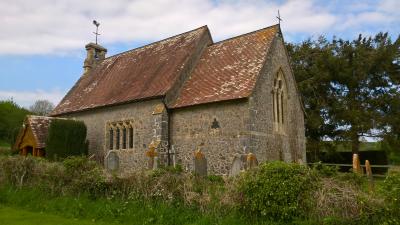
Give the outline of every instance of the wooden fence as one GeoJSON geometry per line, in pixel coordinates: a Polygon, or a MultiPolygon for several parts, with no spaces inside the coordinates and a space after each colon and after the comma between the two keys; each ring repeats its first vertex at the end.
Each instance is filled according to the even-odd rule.
{"type": "MultiPolygon", "coordinates": [[[[318,165],[333,166],[349,168],[351,168],[354,166],[351,164],[343,164],[325,163],[306,163],[311,166],[314,165],[318,165]]],[[[371,165],[371,168],[383,168],[388,169],[396,167],[397,166],[391,165],[371,165]]],[[[373,176],[376,177],[385,177],[385,175],[381,174],[375,174],[374,172],[373,176]]],[[[365,168],[365,165],[359,165],[363,168],[365,168]]]]}

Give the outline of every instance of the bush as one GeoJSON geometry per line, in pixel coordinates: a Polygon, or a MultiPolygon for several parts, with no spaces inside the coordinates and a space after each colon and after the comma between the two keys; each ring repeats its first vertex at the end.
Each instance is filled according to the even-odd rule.
{"type": "Polygon", "coordinates": [[[394,169],[390,170],[382,185],[382,190],[381,190],[386,199],[391,205],[394,208],[400,209],[400,168],[396,168],[398,169],[394,169]]]}
{"type": "Polygon", "coordinates": [[[89,194],[89,196],[95,198],[104,195],[105,190],[106,186],[105,178],[101,169],[96,162],[89,160],[85,157],[72,156],[67,158],[63,161],[63,165],[65,169],[66,182],[68,185],[68,191],[71,193],[78,194],[78,195],[82,193],[89,194]]]}
{"type": "Polygon", "coordinates": [[[36,163],[36,159],[30,157],[26,157],[18,156],[16,157],[5,157],[1,158],[0,163],[0,180],[3,183],[10,184],[14,186],[21,187],[26,184],[28,180],[32,178],[35,169],[36,163]]]}
{"type": "Polygon", "coordinates": [[[282,162],[262,163],[258,169],[245,173],[241,182],[240,189],[244,196],[243,210],[249,211],[256,214],[267,218],[271,220],[291,220],[296,217],[303,216],[307,207],[306,199],[310,199],[306,196],[312,191],[315,186],[316,178],[312,171],[304,166],[296,164],[289,164],[282,162]]]}
{"type": "Polygon", "coordinates": [[[329,177],[334,176],[338,174],[339,168],[338,166],[329,166],[325,165],[320,162],[313,164],[312,168],[317,171],[320,175],[327,177],[329,177]]]}
{"type": "Polygon", "coordinates": [[[57,119],[51,122],[48,133],[48,137],[46,143],[46,156],[51,159],[61,159],[65,158],[69,156],[80,156],[88,154],[88,143],[86,139],[86,135],[87,131],[85,124],[81,121],[57,119]]]}
{"type": "Polygon", "coordinates": [[[19,130],[26,115],[30,114],[30,112],[17,104],[11,100],[12,101],[9,100],[5,101],[0,101],[0,142],[4,141],[8,144],[13,145],[15,140],[14,139],[16,134],[19,130]]]}

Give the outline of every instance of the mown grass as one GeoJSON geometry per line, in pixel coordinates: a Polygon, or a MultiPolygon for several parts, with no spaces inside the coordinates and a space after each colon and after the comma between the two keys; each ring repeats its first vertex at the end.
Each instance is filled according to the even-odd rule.
{"type": "Polygon", "coordinates": [[[114,223],[104,223],[96,221],[93,221],[78,219],[65,218],[60,216],[50,214],[43,212],[32,212],[24,210],[18,208],[6,207],[0,205],[0,224],[5,225],[95,225],[93,224],[100,225],[114,225],[114,223]]]}

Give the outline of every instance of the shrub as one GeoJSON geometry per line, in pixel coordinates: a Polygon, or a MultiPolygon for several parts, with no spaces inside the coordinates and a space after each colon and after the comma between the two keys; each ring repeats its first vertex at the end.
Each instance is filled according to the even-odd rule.
{"type": "Polygon", "coordinates": [[[10,184],[14,186],[21,187],[26,184],[29,179],[31,179],[34,172],[35,165],[37,160],[31,157],[27,157],[17,156],[13,157],[9,156],[10,157],[2,157],[0,161],[0,176],[1,176],[0,180],[3,180],[4,183],[10,184]]]}
{"type": "Polygon", "coordinates": [[[317,171],[320,175],[328,177],[334,176],[338,174],[339,168],[336,166],[329,166],[325,165],[320,162],[313,164],[312,168],[317,171]]]}
{"type": "Polygon", "coordinates": [[[67,178],[66,182],[68,183],[68,191],[75,194],[80,194],[84,193],[88,194],[92,197],[97,197],[103,195],[105,191],[106,186],[105,182],[105,178],[101,169],[96,162],[88,160],[86,157],[72,156],[67,158],[63,161],[63,165],[65,169],[65,177],[67,178]]]}
{"type": "Polygon", "coordinates": [[[282,162],[262,163],[258,169],[245,173],[241,182],[240,189],[244,196],[243,210],[249,211],[272,220],[291,220],[296,217],[304,215],[307,204],[306,199],[310,199],[306,196],[312,191],[316,181],[316,178],[312,171],[305,166],[297,164],[289,164],[282,162]]]}
{"type": "Polygon", "coordinates": [[[400,168],[396,168],[398,169],[394,169],[390,170],[382,185],[382,190],[381,190],[386,199],[391,205],[394,208],[400,209],[400,168]]]}
{"type": "Polygon", "coordinates": [[[65,158],[69,156],[80,156],[88,154],[88,143],[86,139],[86,135],[87,131],[86,127],[84,123],[80,121],[70,120],[65,120],[59,119],[51,122],[48,133],[48,137],[46,143],[46,156],[51,159],[61,159],[65,158]]]}

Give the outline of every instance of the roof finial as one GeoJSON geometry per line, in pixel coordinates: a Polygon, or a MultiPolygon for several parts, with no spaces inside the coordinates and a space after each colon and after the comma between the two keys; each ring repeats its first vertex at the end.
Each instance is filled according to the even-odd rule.
{"type": "Polygon", "coordinates": [[[93,23],[96,27],[96,32],[92,32],[95,34],[96,40],[95,38],[96,42],[97,45],[98,41],[97,43],[98,35],[100,35],[98,32],[98,28],[100,24],[100,23],[95,20],[93,20],[93,23]]]}
{"type": "Polygon", "coordinates": [[[276,17],[278,20],[279,26],[282,20],[283,21],[281,18],[280,13],[278,8],[278,16],[276,17]]]}

